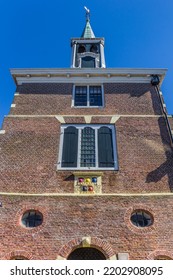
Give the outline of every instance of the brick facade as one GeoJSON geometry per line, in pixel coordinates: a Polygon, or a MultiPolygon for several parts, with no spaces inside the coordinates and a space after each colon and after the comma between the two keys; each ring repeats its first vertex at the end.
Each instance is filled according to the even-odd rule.
{"type": "MultiPolygon", "coordinates": [[[[157,90],[149,83],[104,83],[104,108],[72,108],[72,90],[74,82],[66,83],[29,83],[18,85],[14,101],[15,107],[11,108],[10,114],[5,118],[3,126],[4,134],[0,134],[0,200],[2,204],[0,209],[1,231],[0,259],[10,259],[16,256],[22,256],[29,259],[66,259],[75,248],[81,247],[85,238],[90,240],[88,246],[96,248],[102,252],[107,259],[117,259],[119,253],[127,253],[130,259],[152,259],[162,256],[173,258],[172,251],[173,226],[170,222],[172,216],[173,204],[172,190],[173,186],[173,164],[171,140],[166,120],[157,90]],[[57,169],[60,140],[61,123],[72,124],[115,124],[116,131],[119,171],[102,171],[102,193],[98,195],[74,195],[74,170],[63,171],[57,169]],[[21,225],[22,214],[29,209],[39,210],[43,215],[43,222],[41,226],[29,229],[21,225]],[[135,227],[129,219],[135,209],[144,209],[153,216],[153,223],[150,227],[144,228],[135,227]]],[[[87,170],[82,174],[90,174],[87,170]]]]}
{"type": "Polygon", "coordinates": [[[1,224],[4,226],[0,233],[2,241],[0,259],[9,259],[16,254],[21,254],[25,257],[31,259],[56,259],[60,257],[67,258],[70,253],[73,249],[82,245],[82,239],[87,236],[91,237],[91,242],[90,246],[94,246],[102,251],[108,259],[120,252],[124,252],[129,253],[129,259],[150,259],[156,257],[162,253],[162,255],[172,256],[172,244],[173,240],[171,219],[173,203],[172,197],[166,196],[137,197],[133,196],[121,197],[117,196],[97,197],[79,197],[69,196],[65,197],[61,196],[50,197],[30,197],[12,196],[1,196],[1,200],[3,204],[1,211],[1,224]],[[20,224],[20,219],[23,212],[27,209],[32,209],[33,207],[40,210],[44,215],[44,219],[43,223],[40,227],[32,229],[25,229],[20,224]],[[151,212],[154,218],[154,224],[148,229],[135,228],[130,221],[130,215],[134,209],[140,208],[145,209],[151,212]]]}
{"type": "Polygon", "coordinates": [[[124,115],[128,114],[133,115],[151,115],[156,114],[156,115],[161,113],[161,109],[159,101],[157,94],[155,90],[150,84],[146,84],[126,83],[127,84],[104,83],[104,90],[105,106],[102,110],[98,109],[88,108],[81,109],[71,107],[72,103],[72,91],[73,83],[59,84],[54,83],[52,84],[34,84],[23,84],[17,88],[18,96],[16,95],[13,103],[16,104],[16,108],[11,108],[10,114],[15,115],[85,115],[124,115]]]}

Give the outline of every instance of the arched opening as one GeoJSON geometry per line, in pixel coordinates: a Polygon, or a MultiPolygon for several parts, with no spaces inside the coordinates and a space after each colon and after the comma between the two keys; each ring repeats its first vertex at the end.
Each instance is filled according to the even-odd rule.
{"type": "Polygon", "coordinates": [[[86,56],[82,58],[81,65],[82,68],[95,68],[95,58],[94,57],[86,56]]]}
{"type": "Polygon", "coordinates": [[[98,53],[98,49],[97,45],[92,45],[90,49],[90,52],[97,53],[98,53]]]}
{"type": "Polygon", "coordinates": [[[82,53],[86,52],[85,46],[84,45],[80,45],[78,49],[78,53],[82,53]]]}
{"type": "Polygon", "coordinates": [[[83,248],[78,248],[71,252],[67,259],[70,260],[106,260],[106,258],[104,254],[99,250],[95,248],[87,247],[81,247],[83,248]]]}

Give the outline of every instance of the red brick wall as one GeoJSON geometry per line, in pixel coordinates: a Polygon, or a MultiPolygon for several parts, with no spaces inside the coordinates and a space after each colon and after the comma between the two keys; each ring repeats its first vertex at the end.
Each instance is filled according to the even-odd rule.
{"type": "MultiPolygon", "coordinates": [[[[58,159],[60,132],[60,124],[57,119],[53,118],[6,118],[4,125],[6,133],[0,136],[0,145],[1,149],[0,158],[1,166],[0,185],[1,191],[34,192],[34,193],[51,192],[74,192],[74,185],[72,171],[57,171],[56,166],[58,159]]],[[[116,192],[114,193],[128,192],[132,193],[137,192],[168,192],[173,189],[173,173],[169,167],[173,165],[173,160],[171,154],[170,141],[163,116],[159,118],[145,117],[140,118],[132,117],[121,117],[116,123],[117,146],[119,165],[119,172],[105,171],[102,180],[103,185],[102,192],[107,193],[116,192]]]]}
{"type": "Polygon", "coordinates": [[[20,94],[19,96],[15,96],[14,102],[12,102],[16,104],[16,107],[11,109],[11,114],[32,115],[81,115],[93,115],[91,114],[102,115],[129,114],[136,115],[141,114],[145,115],[156,114],[160,114],[161,112],[160,104],[159,99],[155,90],[150,84],[135,84],[131,83],[127,84],[110,84],[106,83],[104,86],[105,108],[101,109],[86,108],[82,109],[76,108],[71,108],[72,100],[72,88],[73,84],[25,84],[19,87],[17,90],[20,94]]]}
{"type": "Polygon", "coordinates": [[[0,134],[0,191],[5,192],[41,194],[50,193],[55,194],[55,196],[26,196],[0,195],[0,201],[3,205],[0,209],[1,240],[0,251],[0,259],[9,259],[16,255],[22,255],[30,259],[56,259],[58,255],[67,258],[68,254],[77,246],[81,246],[81,239],[86,236],[91,236],[91,245],[103,251],[107,258],[122,252],[128,252],[130,259],[149,259],[164,254],[173,258],[173,226],[170,222],[172,218],[173,206],[172,196],[112,196],[111,193],[117,194],[142,193],[159,193],[164,192],[170,194],[173,188],[173,174],[172,170],[173,162],[172,153],[169,136],[156,91],[150,84],[104,84],[106,107],[101,110],[97,109],[79,109],[71,108],[72,84],[35,85],[28,84],[16,89],[21,93],[13,100],[17,107],[10,109],[13,116],[5,118],[3,126],[6,134],[0,134]],[[56,196],[57,194],[64,194],[73,193],[74,189],[73,175],[71,171],[57,171],[56,166],[58,159],[60,132],[60,122],[54,117],[34,117],[35,114],[42,115],[83,115],[78,118],[69,116],[64,118],[67,123],[85,123],[84,114],[97,115],[92,117],[91,123],[110,123],[111,118],[106,115],[126,115],[119,118],[115,124],[116,128],[119,166],[119,172],[104,171],[102,178],[102,193],[106,196],[56,196]],[[149,211],[153,215],[154,223],[150,228],[145,229],[135,228],[130,221],[130,215],[134,209],[143,209],[149,211]],[[28,209],[36,209],[43,213],[43,223],[40,227],[32,229],[26,229],[21,226],[20,221],[22,214],[28,209]],[[14,116],[23,114],[32,116],[24,117],[14,116]],[[146,115],[140,117],[134,115],[146,115]]]}
{"type": "Polygon", "coordinates": [[[1,213],[1,228],[0,235],[1,239],[0,254],[0,259],[10,259],[10,257],[20,253],[27,257],[34,259],[56,259],[58,255],[66,258],[72,249],[77,246],[81,246],[82,237],[91,236],[91,244],[104,252],[107,257],[121,252],[125,252],[129,253],[129,259],[143,259],[152,258],[162,252],[169,256],[172,254],[173,233],[173,225],[170,221],[172,220],[173,202],[172,197],[80,197],[25,197],[1,196],[1,201],[3,205],[0,209],[1,213]],[[149,211],[153,215],[154,221],[153,225],[145,229],[138,228],[132,225],[130,221],[130,216],[134,209],[143,209],[149,211]],[[22,226],[20,221],[22,214],[27,209],[37,209],[43,213],[43,224],[35,229],[27,229],[22,226]]]}

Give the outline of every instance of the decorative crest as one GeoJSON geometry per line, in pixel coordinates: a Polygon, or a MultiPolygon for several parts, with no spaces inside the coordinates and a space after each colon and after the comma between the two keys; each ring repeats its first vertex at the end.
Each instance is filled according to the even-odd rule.
{"type": "Polygon", "coordinates": [[[89,21],[90,21],[90,11],[85,5],[84,8],[86,11],[86,20],[89,21]]]}

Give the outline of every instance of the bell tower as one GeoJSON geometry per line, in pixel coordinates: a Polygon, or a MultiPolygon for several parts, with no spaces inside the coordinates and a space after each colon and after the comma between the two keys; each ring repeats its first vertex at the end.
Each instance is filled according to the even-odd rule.
{"type": "Polygon", "coordinates": [[[86,23],[84,29],[80,38],[72,38],[71,41],[72,51],[71,68],[104,68],[106,67],[105,63],[104,48],[104,38],[99,38],[95,37],[94,33],[90,24],[90,10],[85,7],[84,7],[86,11],[86,23]]]}

